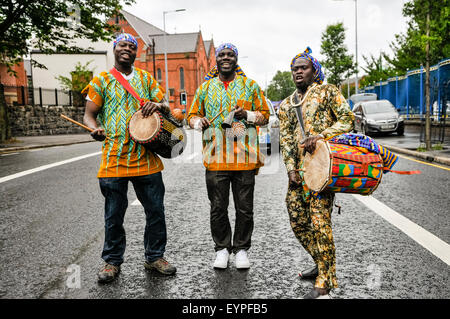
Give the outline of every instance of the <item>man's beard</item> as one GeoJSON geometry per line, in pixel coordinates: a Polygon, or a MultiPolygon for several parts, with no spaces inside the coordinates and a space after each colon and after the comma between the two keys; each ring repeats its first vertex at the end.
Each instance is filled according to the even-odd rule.
{"type": "Polygon", "coordinates": [[[308,88],[308,87],[314,83],[314,81],[310,80],[312,81],[310,81],[306,83],[307,82],[303,82],[301,83],[296,85],[296,86],[298,90],[298,91],[305,92],[308,88]]]}
{"type": "Polygon", "coordinates": [[[235,71],[237,67],[237,63],[230,71],[226,70],[228,71],[223,71],[221,67],[218,64],[217,66],[219,73],[225,75],[223,76],[228,76],[232,75],[235,71]]]}

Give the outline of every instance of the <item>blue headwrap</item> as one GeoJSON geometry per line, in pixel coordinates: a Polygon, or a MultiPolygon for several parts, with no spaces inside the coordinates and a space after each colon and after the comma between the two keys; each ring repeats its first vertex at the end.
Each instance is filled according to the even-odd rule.
{"type": "Polygon", "coordinates": [[[238,50],[236,46],[230,43],[222,43],[216,50],[216,57],[222,50],[227,49],[231,49],[238,57],[238,50]]]}
{"type": "MultiPolygon", "coordinates": [[[[225,49],[231,49],[238,57],[238,50],[236,46],[230,43],[224,43],[219,46],[216,50],[216,58],[220,52],[225,49]]],[[[218,76],[219,72],[217,66],[214,66],[205,77],[205,81],[209,80],[217,76],[218,76]]],[[[237,65],[235,70],[236,74],[246,77],[245,73],[243,71],[240,67],[241,66],[237,65]]]]}
{"type": "Polygon", "coordinates": [[[324,75],[322,71],[322,67],[318,60],[309,54],[313,52],[312,51],[308,46],[305,51],[296,55],[292,60],[291,65],[291,70],[297,58],[298,59],[305,59],[311,61],[313,66],[315,70],[313,81],[319,84],[322,84],[324,80],[324,75]]]}
{"type": "Polygon", "coordinates": [[[136,48],[138,47],[138,43],[135,37],[130,34],[126,33],[120,33],[116,38],[113,44],[113,48],[115,48],[118,42],[119,43],[121,41],[126,41],[132,43],[136,46],[136,48]]]}

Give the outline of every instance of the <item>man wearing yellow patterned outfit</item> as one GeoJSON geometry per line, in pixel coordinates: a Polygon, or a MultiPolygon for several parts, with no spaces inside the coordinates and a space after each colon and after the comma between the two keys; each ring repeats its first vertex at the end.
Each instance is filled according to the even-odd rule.
{"type": "Polygon", "coordinates": [[[155,270],[166,275],[175,275],[176,269],[163,258],[166,242],[166,227],[163,201],[165,190],[161,173],[163,165],[158,156],[132,140],[129,135],[128,124],[133,114],[141,108],[144,116],[150,116],[154,111],[171,112],[164,98],[164,90],[149,73],[133,66],[137,51],[138,44],[135,38],[127,33],[119,35],[114,42],[113,50],[115,59],[114,68],[121,73],[124,78],[144,101],[142,108],[139,101],[130,94],[110,72],[103,72],[93,79],[83,91],[87,96],[87,100],[84,118],[84,123],[94,130],[91,134],[95,140],[103,141],[101,165],[97,175],[102,193],[105,198],[105,237],[102,258],[106,263],[98,273],[98,282],[105,283],[114,280],[120,272],[126,245],[125,231],[123,225],[125,213],[128,205],[127,194],[128,184],[131,180],[137,196],[144,208],[146,217],[146,223],[144,235],[145,260],[144,265],[145,269],[155,270]],[[101,126],[97,125],[97,116],[101,126]]]}
{"type": "Polygon", "coordinates": [[[237,64],[238,54],[237,48],[229,42],[220,46],[216,51],[216,65],[206,77],[206,81],[197,90],[187,118],[191,127],[203,131],[203,161],[206,168],[206,183],[208,195],[211,204],[210,217],[210,224],[212,237],[215,244],[216,257],[213,268],[227,269],[230,253],[234,253],[237,269],[246,269],[250,267],[247,252],[251,245],[251,239],[253,228],[253,203],[255,179],[256,172],[263,164],[260,153],[256,125],[263,125],[268,122],[269,114],[268,106],[262,91],[256,82],[246,77],[243,72],[237,64]],[[231,185],[236,212],[236,219],[233,237],[228,216],[228,210],[230,183],[231,185]],[[223,129],[222,125],[225,118],[233,118],[230,128],[223,129]]]}
{"type": "Polygon", "coordinates": [[[300,273],[303,279],[315,279],[314,288],[303,297],[307,299],[327,298],[331,289],[337,287],[335,249],[332,232],[331,215],[334,199],[334,193],[328,192],[313,194],[309,192],[302,178],[303,174],[298,171],[302,166],[305,152],[313,153],[317,140],[352,131],[354,116],[345,100],[335,85],[327,84],[322,84],[324,77],[319,62],[310,54],[312,50],[308,49],[292,59],[291,68],[293,80],[297,88],[295,92],[281,103],[279,112],[280,122],[280,143],[282,155],[288,173],[289,185],[286,200],[291,226],[296,237],[305,249],[312,257],[316,265],[312,269],[300,273]]]}

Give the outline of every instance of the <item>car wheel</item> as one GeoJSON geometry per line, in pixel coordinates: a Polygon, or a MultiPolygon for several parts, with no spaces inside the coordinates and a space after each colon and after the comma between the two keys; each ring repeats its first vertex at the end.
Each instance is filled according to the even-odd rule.
{"type": "Polygon", "coordinates": [[[397,129],[397,135],[399,136],[403,136],[404,134],[404,127],[400,127],[402,128],[397,129]]]}
{"type": "Polygon", "coordinates": [[[361,132],[363,135],[367,135],[366,129],[365,125],[361,125],[361,132]]]}

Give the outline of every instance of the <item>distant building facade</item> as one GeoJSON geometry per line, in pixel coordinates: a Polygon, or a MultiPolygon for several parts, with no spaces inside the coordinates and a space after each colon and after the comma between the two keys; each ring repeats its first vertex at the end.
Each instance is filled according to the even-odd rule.
{"type": "MultiPolygon", "coordinates": [[[[213,40],[205,41],[200,31],[191,33],[170,34],[124,10],[122,12],[123,18],[118,17],[111,19],[109,23],[118,25],[122,32],[129,33],[136,37],[138,44],[138,50],[135,62],[135,66],[151,73],[165,89],[166,87],[165,81],[164,44],[164,35],[166,36],[169,85],[169,100],[171,108],[185,109],[191,103],[197,88],[203,81],[204,77],[215,64],[215,49],[213,40]],[[180,103],[180,92],[187,93],[187,102],[185,106],[180,103]]],[[[44,65],[47,69],[32,67],[28,75],[34,88],[40,88],[50,89],[61,88],[61,84],[57,79],[59,75],[70,77],[70,73],[78,62],[83,65],[90,61],[89,68],[93,69],[94,76],[105,70],[112,69],[114,62],[114,56],[112,50],[112,43],[102,41],[92,42],[85,39],[77,39],[76,44],[83,48],[94,48],[89,53],[69,54],[57,54],[47,55],[37,50],[31,51],[31,58],[44,65]]]]}
{"type": "Polygon", "coordinates": [[[162,86],[166,88],[165,77],[165,62],[164,58],[165,46],[165,40],[167,45],[167,60],[169,91],[169,100],[171,107],[186,109],[191,103],[197,88],[203,81],[204,77],[215,64],[215,49],[213,40],[204,41],[201,31],[192,33],[169,34],[145,21],[125,11],[121,11],[125,19],[120,19],[116,18],[113,22],[121,27],[124,32],[129,33],[137,38],[139,46],[137,57],[135,62],[135,66],[146,70],[152,74],[162,86]],[[180,99],[180,93],[185,92],[187,96],[187,101],[186,105],[182,105],[180,99]]]}

